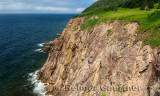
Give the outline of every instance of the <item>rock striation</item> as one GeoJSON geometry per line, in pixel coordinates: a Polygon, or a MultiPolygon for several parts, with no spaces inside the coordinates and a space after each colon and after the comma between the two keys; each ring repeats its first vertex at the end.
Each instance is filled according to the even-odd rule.
{"type": "Polygon", "coordinates": [[[43,50],[49,52],[48,58],[46,62],[43,67],[39,70],[38,74],[37,79],[42,81],[44,83],[50,83],[44,90],[47,91],[46,95],[61,96],[101,96],[102,94],[106,94],[106,96],[160,96],[160,88],[159,76],[160,66],[160,47],[153,49],[148,45],[143,46],[142,41],[137,39],[138,35],[137,33],[140,29],[140,25],[136,22],[124,23],[120,20],[116,20],[112,23],[110,20],[106,23],[102,23],[93,27],[91,31],[85,30],[81,30],[81,26],[86,18],[83,17],[71,19],[62,33],[60,37],[56,39],[45,44],[46,48],[43,50]],[[73,29],[78,28],[76,31],[73,29]]]}

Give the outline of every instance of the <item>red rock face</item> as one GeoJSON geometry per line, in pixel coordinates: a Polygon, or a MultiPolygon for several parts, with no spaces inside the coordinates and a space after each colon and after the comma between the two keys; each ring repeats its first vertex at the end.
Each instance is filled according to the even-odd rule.
{"type": "Polygon", "coordinates": [[[79,29],[81,25],[84,21],[84,18],[77,18],[75,19],[71,19],[70,21],[64,30],[60,38],[58,38],[45,44],[46,48],[46,51],[49,51],[49,55],[47,60],[45,64],[38,73],[38,79],[45,83],[49,83],[49,86],[45,88],[46,93],[55,96],[101,96],[103,92],[108,96],[159,96],[159,88],[159,77],[158,73],[160,69],[160,52],[159,48],[151,49],[151,47],[147,45],[143,47],[141,41],[137,39],[137,34],[139,27],[140,27],[138,23],[134,22],[123,24],[118,19],[111,24],[109,20],[107,23],[102,23],[99,25],[94,26],[94,28],[89,32],[86,30],[83,31],[79,29]],[[75,28],[78,28],[78,30],[74,31],[75,28]]]}

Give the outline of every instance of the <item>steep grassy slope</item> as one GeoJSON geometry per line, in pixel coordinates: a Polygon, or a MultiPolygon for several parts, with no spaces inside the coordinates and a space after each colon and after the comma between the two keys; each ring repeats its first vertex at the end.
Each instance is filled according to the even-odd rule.
{"type": "Polygon", "coordinates": [[[118,19],[125,20],[124,22],[128,22],[129,21],[134,22],[132,21],[140,22],[138,23],[142,26],[141,27],[139,34],[147,33],[147,36],[142,38],[144,45],[148,44],[152,46],[153,48],[159,46],[160,44],[160,35],[159,31],[160,23],[160,9],[157,9],[158,5],[159,6],[157,2],[154,6],[154,9],[151,9],[147,11],[145,10],[140,10],[140,6],[139,8],[122,8],[120,7],[115,11],[112,10],[116,7],[112,7],[114,8],[104,7],[106,8],[105,11],[104,8],[98,10],[100,10],[99,12],[95,12],[95,11],[87,13],[83,13],[77,16],[79,17],[83,17],[83,16],[87,17],[84,24],[82,24],[81,29],[83,30],[87,29],[91,30],[94,25],[99,24],[102,22],[105,22],[109,20],[114,20],[118,19]],[[92,19],[90,18],[97,16],[98,16],[98,18],[92,19]],[[108,8],[108,10],[106,10],[106,9],[108,8]],[[152,35],[155,34],[157,35],[152,35]]]}
{"type": "Polygon", "coordinates": [[[82,13],[84,13],[92,11],[97,8],[100,7],[113,4],[121,2],[123,0],[99,0],[97,1],[83,11],[82,13]]]}
{"type": "Polygon", "coordinates": [[[97,1],[83,11],[82,13],[86,13],[96,10],[96,9],[101,7],[108,6],[112,5],[113,7],[113,5],[116,6],[124,8],[134,8],[141,7],[142,11],[143,10],[146,8],[146,4],[149,8],[153,8],[154,7],[154,3],[156,3],[160,2],[159,0],[97,0],[97,1]]]}

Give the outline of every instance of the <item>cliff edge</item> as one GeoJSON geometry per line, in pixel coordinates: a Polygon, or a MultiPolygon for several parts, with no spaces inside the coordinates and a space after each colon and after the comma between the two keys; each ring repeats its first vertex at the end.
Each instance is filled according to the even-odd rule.
{"type": "Polygon", "coordinates": [[[80,17],[78,18],[71,19],[62,33],[62,35],[58,38],[45,44],[48,47],[44,50],[49,52],[48,58],[46,62],[43,67],[39,70],[37,79],[42,81],[44,83],[50,83],[44,90],[47,91],[46,95],[61,96],[101,96],[105,94],[108,96],[160,96],[159,72],[160,70],[160,46],[153,49],[148,45],[143,45],[140,39],[142,37],[137,35],[140,28],[140,25],[136,22],[130,22],[126,23],[121,20],[116,20],[113,22],[110,20],[104,23],[103,22],[94,26],[91,30],[81,30],[81,25],[84,23],[85,17],[80,17]]]}

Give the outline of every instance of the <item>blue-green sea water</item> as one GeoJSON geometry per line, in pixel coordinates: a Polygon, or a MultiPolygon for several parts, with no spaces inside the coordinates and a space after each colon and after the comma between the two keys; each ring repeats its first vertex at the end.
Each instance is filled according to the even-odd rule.
{"type": "Polygon", "coordinates": [[[28,74],[33,72],[41,68],[45,62],[48,54],[40,52],[39,50],[43,48],[41,45],[42,43],[47,42],[54,39],[58,37],[56,34],[62,32],[65,27],[67,23],[75,14],[0,14],[0,96],[37,96],[33,91],[33,86],[29,80],[27,79],[30,78],[28,74]]]}

